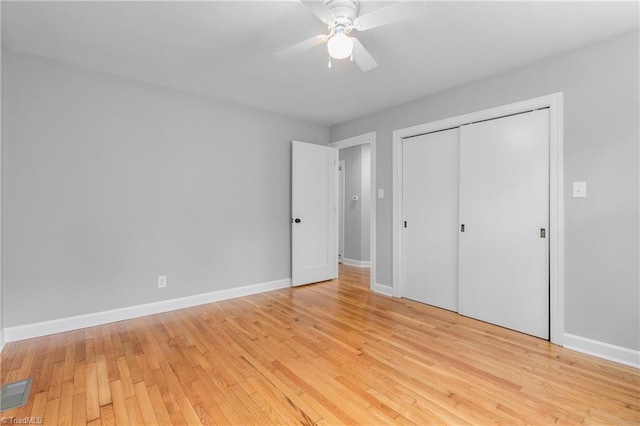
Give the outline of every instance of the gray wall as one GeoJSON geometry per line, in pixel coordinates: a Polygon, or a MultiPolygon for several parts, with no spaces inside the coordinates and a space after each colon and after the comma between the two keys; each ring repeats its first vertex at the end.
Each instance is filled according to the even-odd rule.
{"type": "Polygon", "coordinates": [[[5,135],[3,142],[3,221],[4,327],[8,327],[275,280],[290,278],[290,140],[328,144],[329,128],[252,109],[105,75],[31,56],[2,51],[7,68],[5,135]],[[157,289],[157,275],[168,275],[168,287],[157,289]]]}
{"type": "Polygon", "coordinates": [[[339,159],[344,161],[344,231],[344,249],[343,258],[350,259],[359,259],[360,255],[360,246],[361,228],[360,224],[361,210],[360,212],[361,202],[352,202],[352,195],[360,195],[361,163],[359,157],[359,147],[344,148],[339,150],[339,159]]]}
{"type": "Polygon", "coordinates": [[[368,261],[370,251],[369,247],[370,207],[370,171],[368,163],[370,162],[370,144],[363,144],[339,150],[339,159],[345,161],[344,177],[345,181],[345,198],[344,203],[345,209],[344,242],[345,248],[343,258],[360,261],[368,261]],[[352,201],[352,195],[358,195],[358,201],[352,201]]]}
{"type": "Polygon", "coordinates": [[[455,88],[332,127],[330,140],[335,141],[376,130],[377,152],[377,186],[385,190],[386,197],[377,201],[377,282],[392,286],[392,132],[397,129],[446,118],[560,91],[564,92],[564,164],[565,194],[565,332],[636,350],[640,349],[639,238],[639,33],[635,31],[506,73],[455,88]],[[571,181],[584,181],[588,183],[588,199],[571,199],[571,181]]]}

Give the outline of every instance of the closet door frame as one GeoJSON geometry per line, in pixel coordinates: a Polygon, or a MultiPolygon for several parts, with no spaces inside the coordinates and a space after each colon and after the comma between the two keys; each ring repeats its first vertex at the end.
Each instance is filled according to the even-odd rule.
{"type": "Polygon", "coordinates": [[[564,215],[563,188],[563,92],[557,92],[552,94],[467,114],[396,130],[393,133],[393,157],[392,161],[393,187],[393,297],[402,297],[404,293],[403,272],[403,222],[402,147],[404,138],[452,128],[471,123],[549,107],[549,144],[550,152],[549,159],[550,185],[549,189],[550,201],[549,207],[550,301],[550,341],[555,344],[562,345],[564,332],[564,215]]]}

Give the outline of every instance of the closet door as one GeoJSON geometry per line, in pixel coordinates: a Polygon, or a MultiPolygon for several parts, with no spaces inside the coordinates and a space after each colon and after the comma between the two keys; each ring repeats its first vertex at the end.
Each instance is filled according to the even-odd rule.
{"type": "Polygon", "coordinates": [[[403,211],[406,224],[403,235],[403,297],[451,310],[457,311],[457,271],[458,181],[458,128],[405,139],[403,143],[403,211]]]}
{"type": "Polygon", "coordinates": [[[459,313],[471,317],[543,338],[548,339],[549,327],[549,123],[548,110],[541,110],[464,126],[460,130],[460,225],[464,224],[464,232],[459,232],[459,313]]]}

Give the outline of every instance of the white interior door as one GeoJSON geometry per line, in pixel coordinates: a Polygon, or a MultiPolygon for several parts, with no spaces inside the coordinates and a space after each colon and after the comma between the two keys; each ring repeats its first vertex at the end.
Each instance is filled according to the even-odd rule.
{"type": "Polygon", "coordinates": [[[345,246],[345,227],[344,229],[345,221],[345,161],[343,160],[338,161],[339,169],[339,177],[338,186],[339,190],[338,201],[339,229],[339,233],[338,242],[339,240],[338,257],[341,262],[344,256],[345,246]]]}
{"type": "Polygon", "coordinates": [[[474,318],[547,339],[549,327],[549,155],[549,126],[548,109],[462,126],[460,132],[460,223],[464,225],[464,232],[459,232],[459,313],[474,318]]]}
{"type": "Polygon", "coordinates": [[[292,286],[300,285],[337,278],[337,241],[338,231],[337,208],[337,181],[338,177],[337,160],[337,149],[330,147],[294,141],[292,147],[292,286]]]}
{"type": "Polygon", "coordinates": [[[403,140],[403,212],[406,225],[403,235],[403,297],[451,310],[457,311],[458,295],[458,246],[458,146],[459,132],[457,128],[410,138],[403,140]]]}

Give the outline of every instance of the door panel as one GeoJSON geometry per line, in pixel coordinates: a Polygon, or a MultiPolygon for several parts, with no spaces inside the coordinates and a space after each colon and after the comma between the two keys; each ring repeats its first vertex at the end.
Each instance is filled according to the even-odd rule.
{"type": "Polygon", "coordinates": [[[403,211],[407,226],[404,230],[403,239],[403,284],[403,297],[451,310],[457,311],[458,295],[458,259],[457,235],[458,221],[458,128],[410,138],[403,141],[403,211]]]}
{"type": "Polygon", "coordinates": [[[468,316],[543,338],[548,339],[549,321],[549,125],[548,110],[541,110],[464,126],[460,130],[460,223],[465,225],[464,232],[459,232],[459,313],[468,316]],[[545,238],[541,238],[541,229],[545,229],[545,238]]]}
{"type": "Polygon", "coordinates": [[[292,280],[293,286],[337,278],[337,235],[338,231],[337,210],[337,149],[330,147],[294,141],[292,145],[292,280]]]}

